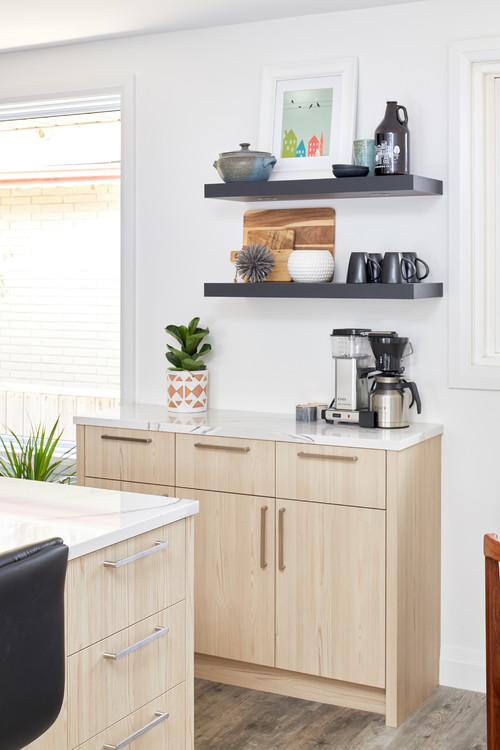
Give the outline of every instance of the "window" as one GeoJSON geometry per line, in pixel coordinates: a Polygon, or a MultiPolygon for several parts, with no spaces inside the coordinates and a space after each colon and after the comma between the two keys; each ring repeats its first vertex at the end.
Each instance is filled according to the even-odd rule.
{"type": "MultiPolygon", "coordinates": [[[[69,164],[67,159],[59,163],[53,161],[51,169],[45,170],[49,181],[44,186],[39,174],[30,173],[25,166],[24,174],[11,175],[0,174],[0,205],[3,196],[13,206],[17,201],[21,205],[29,198],[30,206],[43,212],[43,204],[52,206],[54,212],[58,202],[65,207],[59,229],[64,231],[64,216],[79,206],[82,211],[79,239],[84,239],[88,227],[84,226],[87,204],[91,200],[105,210],[92,212],[95,228],[103,234],[112,230],[117,230],[118,240],[114,250],[115,260],[118,270],[116,275],[116,266],[111,272],[112,279],[108,282],[109,274],[103,270],[91,241],[86,241],[87,267],[93,263],[90,256],[94,255],[94,262],[97,267],[96,288],[102,303],[107,295],[106,284],[110,283],[114,300],[114,312],[108,309],[99,311],[110,327],[108,333],[113,340],[115,358],[104,377],[107,382],[101,384],[102,396],[119,396],[120,368],[123,372],[123,362],[133,362],[135,343],[133,333],[134,298],[127,299],[126,314],[119,314],[120,297],[123,301],[123,291],[131,291],[133,274],[132,233],[128,232],[124,237],[124,225],[130,227],[133,222],[133,211],[129,211],[120,221],[120,206],[124,199],[130,208],[133,186],[129,179],[125,196],[120,197],[119,181],[120,157],[120,148],[118,144],[118,164],[103,164],[101,158],[91,159],[87,156],[79,155],[78,164],[69,164]],[[119,327],[121,330],[121,340],[127,342],[120,355],[119,327]],[[119,236],[121,223],[122,233],[121,250],[119,236]],[[11,187],[6,187],[9,182],[2,182],[2,178],[11,181],[11,187]],[[122,271],[120,279],[120,255],[122,260],[122,271]],[[18,179],[17,188],[12,186],[18,179]],[[109,208],[108,217],[104,215],[109,208]],[[36,207],[37,200],[40,205],[36,207]]],[[[130,86],[124,86],[122,91],[86,96],[59,97],[0,104],[0,138],[9,127],[9,123],[16,124],[22,129],[20,122],[40,118],[38,137],[50,140],[52,126],[58,121],[60,130],[70,132],[69,117],[76,123],[93,123],[117,121],[116,113],[122,103],[123,91],[127,92],[128,110],[129,114],[126,126],[122,130],[130,155],[131,151],[132,135],[130,124],[130,86]]],[[[13,404],[13,399],[4,396],[3,403],[0,395],[0,421],[6,423],[17,430],[26,432],[25,426],[19,424],[29,410],[26,404],[21,408],[13,404]]],[[[78,410],[85,409],[85,403],[71,387],[71,377],[67,379],[61,374],[54,370],[55,361],[49,363],[46,359],[45,364],[52,364],[52,371],[62,384],[62,390],[67,393],[72,391],[73,398],[69,404],[57,410],[63,413],[63,420],[67,425],[71,424],[73,413],[78,410]]],[[[46,417],[51,402],[54,407],[54,392],[60,389],[53,384],[53,388],[43,389],[50,392],[40,399],[39,394],[29,395],[27,399],[39,414],[46,417]],[[36,406],[37,397],[39,402],[36,406]]],[[[81,286],[81,276],[85,276],[81,268],[73,267],[73,277],[67,285],[66,296],[71,299],[71,288],[77,289],[78,303],[85,305],[86,292],[81,286]]],[[[127,366],[127,373],[122,384],[122,394],[130,400],[133,389],[133,368],[127,366]]],[[[5,268],[9,268],[8,230],[0,234],[1,243],[0,252],[5,258],[5,268]]],[[[39,233],[47,241],[42,251],[52,251],[55,244],[55,235],[51,237],[49,231],[39,233]]],[[[80,361],[80,388],[82,396],[87,396],[92,390],[92,377],[84,384],[81,377],[82,370],[80,361]]],[[[84,261],[85,242],[79,245],[80,261],[84,261]]],[[[50,263],[59,263],[52,255],[47,260],[47,269],[50,274],[50,263]]],[[[133,165],[128,161],[127,170],[130,179],[133,165]]],[[[77,244],[75,239],[67,236],[68,245],[77,244]]],[[[95,404],[98,408],[107,405],[102,399],[95,404]]],[[[39,384],[42,379],[34,373],[32,379],[39,384]]],[[[33,319],[33,330],[39,328],[39,321],[33,319]]],[[[58,356],[59,353],[45,353],[48,358],[58,356]]],[[[88,299],[89,314],[91,307],[97,307],[88,299]]],[[[65,317],[60,315],[61,323],[67,323],[65,317]]],[[[88,337],[89,331],[82,331],[83,335],[88,337]]],[[[76,366],[71,364],[74,374],[76,366]]],[[[2,163],[2,172],[6,167],[2,163]]],[[[59,286],[65,286],[63,280],[59,286]]],[[[49,315],[54,316],[55,309],[49,315]]],[[[16,328],[21,328],[16,321],[16,328]]],[[[5,300],[10,297],[7,292],[5,300]]],[[[68,318],[74,317],[70,312],[68,318]]],[[[118,126],[120,120],[118,111],[118,126]]],[[[40,390],[35,387],[33,391],[40,390]]],[[[10,302],[14,301],[12,296],[10,302]]]]}
{"type": "Polygon", "coordinates": [[[450,249],[449,253],[450,311],[450,386],[455,387],[500,390],[500,226],[497,221],[500,207],[500,38],[455,43],[451,48],[450,125],[450,249]]]}

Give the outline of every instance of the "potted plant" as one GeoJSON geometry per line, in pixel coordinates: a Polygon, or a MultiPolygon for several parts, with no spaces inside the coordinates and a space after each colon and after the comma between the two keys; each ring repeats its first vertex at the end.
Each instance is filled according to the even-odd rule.
{"type": "Polygon", "coordinates": [[[202,344],[203,339],[208,335],[210,329],[198,327],[199,317],[192,319],[187,326],[168,325],[165,329],[180,345],[180,349],[168,344],[166,357],[173,366],[167,369],[167,387],[168,409],[180,412],[195,412],[206,411],[207,407],[208,385],[208,372],[202,357],[211,351],[211,345],[206,342],[202,344]]]}

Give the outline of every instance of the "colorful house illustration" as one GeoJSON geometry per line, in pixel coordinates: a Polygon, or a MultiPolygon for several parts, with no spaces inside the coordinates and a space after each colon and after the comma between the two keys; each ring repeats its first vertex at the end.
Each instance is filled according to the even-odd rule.
{"type": "Polygon", "coordinates": [[[295,154],[295,157],[305,157],[306,155],[306,150],[305,145],[303,139],[302,139],[297,147],[295,154]]]}
{"type": "Polygon", "coordinates": [[[297,138],[293,130],[291,129],[288,131],[284,130],[284,135],[282,143],[282,158],[294,158],[296,154],[297,144],[297,138]]]}
{"type": "Polygon", "coordinates": [[[319,155],[322,156],[323,156],[324,137],[323,132],[322,130],[321,134],[319,151],[319,155]]]}
{"type": "Polygon", "coordinates": [[[313,135],[308,144],[308,157],[315,156],[318,154],[319,148],[319,142],[316,136],[314,135],[313,135]]]}

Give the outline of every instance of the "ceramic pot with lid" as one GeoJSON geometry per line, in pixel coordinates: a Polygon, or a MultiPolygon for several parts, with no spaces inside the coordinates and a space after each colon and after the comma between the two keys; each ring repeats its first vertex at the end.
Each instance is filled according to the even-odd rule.
{"type": "Polygon", "coordinates": [[[224,182],[253,181],[267,181],[277,160],[271,153],[267,152],[255,151],[249,150],[250,143],[240,143],[241,151],[224,152],[219,154],[219,159],[214,162],[214,166],[224,182]]]}

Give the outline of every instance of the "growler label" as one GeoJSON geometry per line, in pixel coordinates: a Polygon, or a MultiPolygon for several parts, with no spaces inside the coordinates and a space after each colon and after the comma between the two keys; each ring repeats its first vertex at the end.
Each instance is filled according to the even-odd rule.
{"type": "Polygon", "coordinates": [[[397,171],[400,154],[401,150],[399,145],[394,143],[394,133],[388,133],[377,137],[381,140],[375,144],[375,167],[382,168],[385,173],[389,173],[397,171]]]}

